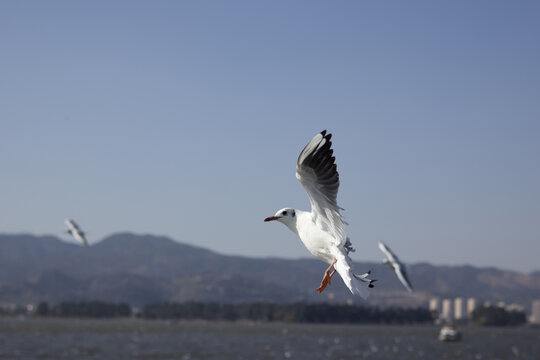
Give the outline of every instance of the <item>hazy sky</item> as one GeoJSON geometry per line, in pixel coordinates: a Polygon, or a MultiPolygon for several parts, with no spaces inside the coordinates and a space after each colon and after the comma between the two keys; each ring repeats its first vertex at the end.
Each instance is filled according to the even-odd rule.
{"type": "Polygon", "coordinates": [[[158,234],[225,253],[252,256],[310,257],[298,238],[283,225],[262,220],[284,206],[309,209],[307,196],[295,177],[295,163],[300,150],[319,130],[332,131],[341,185],[338,201],[345,210],[349,233],[357,251],[354,260],[382,260],[376,241],[383,240],[406,262],[492,266],[525,271],[540,269],[540,3],[536,1],[211,1],[1,1],[0,11],[0,233],[54,234],[65,239],[63,219],[70,217],[81,223],[92,244],[117,231],[158,234]]]}

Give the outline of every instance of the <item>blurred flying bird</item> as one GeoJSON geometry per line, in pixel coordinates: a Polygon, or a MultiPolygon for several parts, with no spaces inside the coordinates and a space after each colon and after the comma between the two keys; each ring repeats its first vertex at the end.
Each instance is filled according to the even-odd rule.
{"type": "Polygon", "coordinates": [[[321,284],[316,290],[322,292],[330,282],[334,274],[338,272],[346,285],[353,294],[357,294],[366,299],[369,295],[369,288],[373,287],[374,280],[368,279],[369,272],[359,275],[352,273],[352,262],[348,254],[354,250],[346,233],[345,224],[340,213],[341,208],[337,205],[337,196],[339,184],[339,176],[331,147],[331,135],[324,130],[313,138],[301,152],[297,161],[296,176],[306,191],[311,203],[311,212],[288,208],[281,209],[275,215],[265,218],[265,222],[276,220],[282,223],[299,236],[304,245],[314,256],[330,265],[325,271],[321,284]]]}
{"type": "Polygon", "coordinates": [[[75,222],[76,221],[69,219],[65,219],[65,223],[68,228],[66,232],[70,234],[78,241],[87,247],[89,246],[85,236],[85,234],[75,222]]]}
{"type": "Polygon", "coordinates": [[[414,291],[413,290],[412,286],[408,278],[406,270],[404,265],[400,261],[398,257],[393,253],[387,245],[379,241],[379,247],[381,251],[385,254],[387,258],[382,262],[395,272],[398,278],[406,289],[410,292],[414,291]]]}

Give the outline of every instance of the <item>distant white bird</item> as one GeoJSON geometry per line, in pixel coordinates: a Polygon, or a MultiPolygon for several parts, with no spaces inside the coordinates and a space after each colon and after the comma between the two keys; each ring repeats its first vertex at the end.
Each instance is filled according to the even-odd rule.
{"type": "Polygon", "coordinates": [[[316,290],[322,292],[329,283],[336,271],[340,274],[345,284],[353,294],[357,294],[366,299],[369,295],[369,288],[373,287],[374,280],[368,279],[369,271],[361,275],[354,274],[351,268],[352,262],[348,255],[353,249],[350,241],[346,234],[345,224],[340,213],[341,208],[337,204],[337,196],[339,184],[339,177],[331,144],[331,135],[324,130],[313,138],[301,152],[297,161],[296,176],[306,191],[310,200],[312,211],[308,212],[290,208],[281,209],[275,215],[265,218],[265,222],[276,220],[284,224],[292,231],[298,235],[305,246],[314,256],[330,265],[325,272],[320,286],[316,290]]]}
{"type": "Polygon", "coordinates": [[[410,292],[414,291],[413,290],[412,286],[408,278],[406,270],[404,265],[400,261],[398,257],[393,253],[387,245],[379,241],[379,247],[384,254],[388,257],[382,262],[395,272],[398,278],[406,289],[410,292]]]}
{"type": "Polygon", "coordinates": [[[65,219],[65,223],[68,228],[66,232],[70,234],[78,241],[87,247],[89,246],[87,241],[85,237],[85,234],[75,222],[76,221],[69,219],[65,219]]]}

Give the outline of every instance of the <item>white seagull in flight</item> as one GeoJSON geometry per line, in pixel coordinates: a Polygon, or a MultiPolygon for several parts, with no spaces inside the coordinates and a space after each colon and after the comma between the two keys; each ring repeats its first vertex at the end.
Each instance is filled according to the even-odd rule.
{"type": "Polygon", "coordinates": [[[81,243],[86,247],[88,247],[89,246],[87,241],[85,237],[85,234],[80,228],[74,221],[70,219],[65,219],[65,223],[68,228],[66,232],[72,235],[75,239],[81,243]]]}
{"type": "Polygon", "coordinates": [[[320,287],[315,290],[322,292],[329,283],[336,271],[340,274],[345,284],[353,294],[357,294],[366,299],[369,295],[369,288],[373,287],[373,280],[367,278],[371,271],[360,275],[354,274],[351,268],[352,262],[348,254],[354,250],[347,236],[344,222],[340,213],[341,208],[337,205],[337,196],[339,184],[339,176],[331,147],[331,135],[324,130],[313,138],[301,152],[297,161],[296,176],[306,191],[310,200],[312,211],[308,212],[290,208],[280,209],[275,215],[265,218],[265,222],[276,220],[284,224],[292,231],[298,235],[305,246],[314,256],[330,265],[325,272],[320,287]]]}
{"type": "Polygon", "coordinates": [[[404,265],[400,261],[397,256],[393,253],[387,245],[380,241],[379,242],[379,247],[381,251],[385,254],[387,258],[383,261],[385,265],[392,269],[396,274],[398,278],[405,288],[410,292],[414,291],[413,290],[412,286],[408,278],[406,270],[404,265]]]}

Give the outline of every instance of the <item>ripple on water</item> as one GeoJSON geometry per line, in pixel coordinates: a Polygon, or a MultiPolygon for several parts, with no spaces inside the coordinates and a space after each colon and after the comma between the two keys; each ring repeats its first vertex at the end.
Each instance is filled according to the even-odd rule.
{"type": "Polygon", "coordinates": [[[7,319],[0,319],[0,359],[93,359],[114,360],[123,358],[152,360],[157,359],[218,359],[222,360],[255,359],[269,360],[278,359],[388,359],[403,360],[424,358],[429,359],[454,359],[473,360],[496,359],[514,359],[537,360],[540,353],[539,329],[502,329],[464,328],[464,340],[457,343],[444,343],[437,340],[438,328],[427,326],[408,327],[386,326],[358,326],[238,323],[178,322],[121,320],[85,321],[47,319],[18,322],[7,319]]]}

